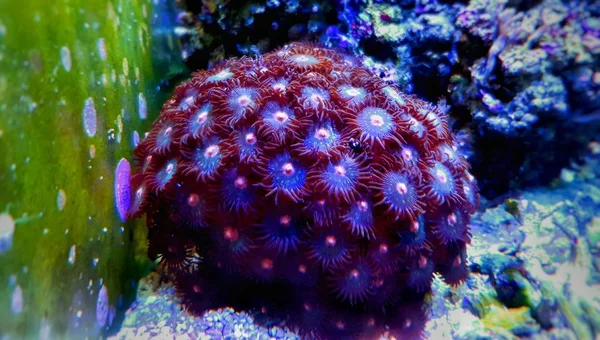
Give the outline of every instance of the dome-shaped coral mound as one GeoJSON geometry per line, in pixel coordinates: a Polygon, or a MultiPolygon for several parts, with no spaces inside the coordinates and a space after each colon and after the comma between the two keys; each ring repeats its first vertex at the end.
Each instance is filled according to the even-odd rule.
{"type": "MultiPolygon", "coordinates": [[[[191,80],[179,86],[165,106],[146,139],[135,149],[136,169],[132,179],[133,191],[131,218],[147,213],[151,252],[174,272],[198,271],[200,266],[221,273],[205,279],[226,281],[224,295],[250,299],[244,291],[254,289],[252,300],[271,301],[287,300],[300,315],[290,315],[313,336],[330,328],[340,332],[340,324],[328,324],[341,317],[359,320],[362,313],[394,315],[390,311],[408,294],[426,294],[436,271],[453,286],[466,279],[465,246],[470,240],[469,218],[478,205],[477,187],[464,158],[459,154],[443,108],[400,93],[397,88],[372,74],[355,58],[310,44],[294,44],[256,59],[245,58],[229,60],[211,70],[196,72],[191,80]],[[309,313],[315,305],[322,306],[318,314],[309,313]]],[[[186,289],[198,286],[181,284],[186,289]]]]}

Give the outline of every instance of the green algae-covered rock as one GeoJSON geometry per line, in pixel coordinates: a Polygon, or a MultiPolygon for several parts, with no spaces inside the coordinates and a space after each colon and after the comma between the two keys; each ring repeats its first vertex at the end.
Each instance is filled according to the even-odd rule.
{"type": "MultiPolygon", "coordinates": [[[[0,338],[54,338],[94,336],[109,332],[121,316],[119,310],[126,307],[138,279],[147,266],[143,226],[123,222],[121,216],[127,204],[127,184],[115,187],[115,170],[120,160],[129,156],[135,140],[142,137],[152,121],[153,114],[166,98],[157,90],[160,80],[181,71],[176,41],[166,26],[173,17],[163,1],[139,0],[24,0],[0,2],[0,338]],[[120,209],[115,205],[115,190],[119,193],[120,209]]],[[[122,178],[127,178],[128,161],[121,161],[122,178]]]]}

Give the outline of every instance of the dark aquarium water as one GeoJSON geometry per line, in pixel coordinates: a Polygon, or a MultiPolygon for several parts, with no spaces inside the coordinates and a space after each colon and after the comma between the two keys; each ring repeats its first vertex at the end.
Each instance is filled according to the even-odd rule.
{"type": "Polygon", "coordinates": [[[0,0],[0,339],[598,339],[600,335],[600,5],[595,1],[539,0],[99,0],[18,1],[0,0]]]}

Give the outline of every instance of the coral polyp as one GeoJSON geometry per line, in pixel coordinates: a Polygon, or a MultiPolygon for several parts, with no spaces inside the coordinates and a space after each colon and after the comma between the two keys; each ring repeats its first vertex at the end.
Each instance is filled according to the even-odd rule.
{"type": "Polygon", "coordinates": [[[339,133],[335,131],[330,122],[328,122],[315,124],[312,128],[310,128],[307,135],[298,147],[301,156],[310,155],[318,157],[321,155],[328,155],[333,152],[333,150],[339,143],[339,133]]]}
{"type": "Polygon", "coordinates": [[[273,142],[281,143],[290,137],[296,137],[297,121],[293,112],[289,107],[280,105],[276,102],[269,102],[264,107],[261,113],[262,117],[262,120],[256,121],[255,125],[259,125],[258,132],[267,139],[273,142]]]}
{"type": "Polygon", "coordinates": [[[184,134],[181,139],[181,144],[186,144],[188,138],[198,139],[200,138],[209,136],[215,133],[215,131],[221,128],[215,120],[211,104],[206,104],[195,110],[197,111],[185,119],[185,128],[183,131],[184,134]]]}
{"type": "Polygon", "coordinates": [[[241,212],[244,214],[248,214],[253,209],[260,191],[255,185],[255,179],[251,172],[239,168],[230,170],[223,175],[220,185],[220,190],[222,206],[224,209],[230,212],[241,212]]]}
{"type": "Polygon", "coordinates": [[[171,206],[172,211],[171,216],[172,220],[179,226],[193,229],[207,227],[206,221],[208,212],[207,209],[207,202],[204,196],[195,192],[190,192],[183,188],[177,192],[175,199],[176,204],[171,206]]]}
{"type": "Polygon", "coordinates": [[[146,138],[135,149],[130,218],[147,215],[150,254],[174,277],[182,301],[190,313],[198,314],[222,297],[224,303],[258,311],[261,316],[274,309],[305,336],[317,338],[363,337],[380,329],[394,330],[396,320],[402,319],[403,302],[408,296],[411,307],[429,291],[436,272],[451,285],[461,284],[467,275],[466,246],[470,242],[469,219],[479,206],[478,188],[447,124],[446,108],[433,106],[411,95],[404,95],[396,86],[373,75],[357,58],[312,44],[296,43],[256,58],[229,59],[208,71],[197,71],[192,79],[178,86],[146,138]]]}
{"type": "Polygon", "coordinates": [[[343,301],[347,301],[351,304],[362,302],[366,300],[368,296],[372,294],[374,273],[371,267],[365,259],[358,257],[342,268],[336,271],[332,279],[332,288],[337,297],[343,301]]]}
{"type": "Polygon", "coordinates": [[[182,151],[182,155],[187,159],[182,164],[186,170],[182,172],[186,175],[192,175],[196,177],[196,180],[211,178],[215,177],[220,169],[222,164],[223,153],[222,151],[223,143],[217,138],[212,138],[196,143],[196,145],[188,149],[182,151]]]}
{"type": "Polygon", "coordinates": [[[303,220],[299,217],[287,212],[280,212],[276,213],[271,213],[258,227],[261,240],[267,249],[275,249],[279,253],[285,254],[289,251],[296,251],[298,246],[300,243],[303,230],[303,220]]]}
{"type": "Polygon", "coordinates": [[[354,158],[346,154],[337,160],[331,161],[320,169],[313,172],[311,179],[315,181],[315,188],[340,201],[348,203],[353,202],[360,190],[366,190],[366,185],[365,183],[368,179],[368,173],[365,172],[360,160],[354,158]]]}
{"type": "Polygon", "coordinates": [[[375,221],[372,209],[372,203],[365,199],[358,199],[347,208],[347,213],[342,218],[342,222],[348,226],[350,233],[357,237],[365,238],[369,239],[374,236],[375,226],[375,221]]]}
{"type": "Polygon", "coordinates": [[[381,199],[377,204],[383,204],[387,206],[389,212],[393,212],[397,218],[403,217],[412,220],[417,216],[423,212],[419,198],[418,180],[411,174],[394,171],[395,172],[378,173],[372,185],[381,191],[381,199]]]}
{"type": "Polygon", "coordinates": [[[179,165],[178,160],[174,158],[162,162],[157,159],[155,164],[150,165],[150,166],[145,177],[146,182],[151,189],[157,193],[167,191],[171,191],[174,186],[173,184],[179,165]]]}
{"type": "Polygon", "coordinates": [[[376,142],[383,146],[385,141],[396,139],[394,135],[398,130],[392,115],[384,109],[372,106],[368,106],[360,111],[358,114],[353,113],[352,118],[354,121],[355,128],[360,139],[367,141],[372,145],[376,142]]]}
{"type": "Polygon", "coordinates": [[[270,184],[266,185],[269,191],[266,196],[269,196],[274,193],[276,203],[279,196],[283,196],[291,199],[296,202],[301,200],[301,198],[305,195],[306,175],[306,171],[305,166],[291,156],[288,152],[285,152],[277,155],[268,163],[266,172],[267,174],[266,178],[270,179],[270,184]]]}
{"type": "Polygon", "coordinates": [[[310,251],[308,252],[309,258],[313,259],[323,267],[327,269],[337,267],[348,262],[350,259],[352,253],[356,247],[352,245],[351,240],[345,232],[339,228],[333,227],[328,227],[326,228],[320,228],[313,234],[310,246],[309,245],[310,251]]]}

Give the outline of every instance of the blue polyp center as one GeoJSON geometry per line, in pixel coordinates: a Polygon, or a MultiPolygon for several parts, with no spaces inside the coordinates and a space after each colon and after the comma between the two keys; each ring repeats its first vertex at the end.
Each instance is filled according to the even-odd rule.
{"type": "Polygon", "coordinates": [[[338,134],[329,123],[316,126],[304,141],[303,144],[305,148],[314,152],[326,153],[337,144],[339,140],[339,136],[338,134]]]}
{"type": "Polygon", "coordinates": [[[454,179],[450,171],[447,167],[437,161],[430,170],[429,168],[429,173],[432,177],[431,182],[431,188],[437,195],[442,196],[446,196],[452,194],[455,190],[455,184],[454,179]]]}
{"type": "Polygon", "coordinates": [[[246,206],[250,204],[253,200],[253,196],[250,190],[251,186],[250,186],[246,177],[244,176],[238,175],[236,171],[232,171],[223,178],[223,183],[224,197],[226,201],[231,207],[246,206]]]}
{"type": "Polygon", "coordinates": [[[348,254],[348,250],[344,239],[338,235],[334,233],[324,233],[319,239],[315,240],[314,247],[317,251],[321,260],[326,264],[330,264],[335,263],[343,259],[348,254]]]}
{"type": "Polygon", "coordinates": [[[257,89],[241,87],[233,90],[230,94],[228,100],[228,105],[230,109],[233,113],[234,120],[238,120],[242,118],[245,114],[247,110],[255,106],[255,101],[258,94],[257,89]]]}
{"type": "Polygon", "coordinates": [[[413,207],[417,200],[416,189],[407,176],[396,172],[385,174],[383,180],[382,191],[388,203],[393,207],[400,210],[404,210],[413,207]]]}
{"type": "Polygon", "coordinates": [[[233,77],[233,73],[231,72],[229,68],[225,69],[224,69],[213,75],[208,77],[206,80],[208,82],[216,82],[228,79],[232,77],[233,77]]]}
{"type": "Polygon", "coordinates": [[[358,104],[363,102],[366,96],[366,91],[362,88],[354,87],[346,85],[345,85],[338,87],[338,92],[342,98],[349,99],[349,103],[354,104],[358,104]]]}
{"type": "Polygon", "coordinates": [[[132,211],[137,211],[144,201],[145,197],[145,192],[146,190],[144,185],[143,185],[136,189],[134,193],[134,199],[130,209],[132,211]]]}
{"type": "Polygon", "coordinates": [[[205,202],[198,194],[194,193],[180,193],[179,195],[177,209],[179,213],[182,213],[186,216],[179,216],[179,218],[186,218],[185,222],[194,226],[200,226],[204,225],[204,217],[203,215],[205,207],[205,202]]]}
{"type": "Polygon", "coordinates": [[[459,239],[463,236],[467,228],[466,226],[465,215],[462,211],[456,209],[447,215],[443,217],[439,226],[441,234],[451,235],[452,239],[459,239]]]}
{"type": "Polygon", "coordinates": [[[185,110],[183,111],[190,109],[194,103],[196,97],[198,93],[195,89],[190,89],[192,90],[187,90],[184,96],[178,106],[179,111],[180,110],[185,110]]]}
{"type": "Polygon", "coordinates": [[[301,97],[303,103],[307,103],[309,107],[316,108],[320,105],[326,101],[330,99],[329,93],[323,89],[312,87],[304,87],[301,92],[302,96],[301,97]]]}
{"type": "Polygon", "coordinates": [[[357,202],[351,206],[349,211],[347,217],[350,221],[353,227],[370,227],[373,223],[373,216],[371,206],[367,201],[362,200],[357,202]]]}
{"type": "Polygon", "coordinates": [[[425,222],[422,216],[419,216],[416,221],[411,221],[409,227],[398,231],[398,235],[401,237],[400,244],[404,246],[416,246],[420,245],[424,242],[426,238],[425,229],[425,222]]]}
{"type": "Polygon", "coordinates": [[[173,138],[173,134],[175,131],[174,124],[170,122],[166,122],[163,126],[159,131],[157,135],[156,142],[156,146],[160,148],[166,148],[172,142],[173,138]]]}
{"type": "Polygon", "coordinates": [[[289,83],[287,80],[283,79],[279,79],[275,81],[274,81],[271,86],[274,90],[278,90],[284,92],[285,92],[289,83]]]}
{"type": "Polygon", "coordinates": [[[291,123],[294,118],[294,114],[289,108],[280,106],[280,105],[274,102],[269,102],[265,107],[262,113],[264,123],[265,123],[275,132],[281,136],[285,134],[286,129],[291,123]]]}
{"type": "Polygon", "coordinates": [[[212,124],[212,119],[211,115],[212,107],[210,104],[206,104],[201,108],[190,118],[189,123],[189,132],[193,134],[197,134],[204,128],[212,124]]]}
{"type": "Polygon", "coordinates": [[[391,115],[381,108],[371,107],[367,107],[361,111],[357,117],[357,122],[364,136],[368,137],[370,139],[382,139],[390,136],[395,126],[391,115]]]}
{"type": "Polygon", "coordinates": [[[350,269],[350,270],[345,277],[345,285],[344,290],[352,294],[357,294],[365,291],[365,284],[369,284],[369,279],[371,275],[370,271],[364,264],[360,263],[350,269]]]}
{"type": "Polygon", "coordinates": [[[348,158],[346,158],[335,164],[329,163],[325,171],[322,175],[322,178],[329,187],[337,191],[347,191],[353,189],[358,181],[359,173],[358,165],[352,160],[348,158]]]}
{"type": "Polygon", "coordinates": [[[467,180],[463,179],[462,181],[463,187],[463,191],[467,200],[471,205],[475,205],[476,201],[476,195],[475,191],[473,187],[467,180]]]}
{"type": "Polygon", "coordinates": [[[295,249],[300,240],[299,236],[301,231],[299,221],[289,215],[273,215],[267,220],[263,226],[268,247],[276,247],[280,251],[286,251],[290,248],[295,249]]]}
{"type": "Polygon", "coordinates": [[[325,220],[333,215],[335,211],[335,207],[328,201],[324,199],[318,200],[310,205],[315,221],[316,222],[321,222],[325,220]]]}
{"type": "Polygon", "coordinates": [[[401,145],[401,149],[399,153],[399,156],[408,164],[415,166],[418,164],[419,158],[419,154],[415,147],[411,145],[407,144],[401,145]]]}
{"type": "Polygon", "coordinates": [[[206,146],[203,148],[197,148],[193,160],[196,165],[198,169],[202,173],[209,174],[214,173],[219,166],[222,158],[222,153],[219,144],[217,140],[213,140],[209,143],[206,143],[206,146]]]}
{"type": "Polygon", "coordinates": [[[319,60],[314,57],[314,56],[303,54],[297,54],[289,57],[289,59],[295,63],[300,66],[310,66],[315,65],[319,63],[319,60]]]}
{"type": "Polygon", "coordinates": [[[254,129],[249,129],[247,130],[243,130],[238,134],[237,138],[237,142],[239,149],[240,155],[243,159],[250,156],[256,155],[257,151],[258,151],[257,146],[258,139],[254,129]]]}
{"type": "Polygon", "coordinates": [[[297,162],[293,161],[291,157],[287,154],[280,155],[270,162],[269,169],[272,174],[274,187],[280,190],[285,191],[292,192],[300,190],[304,187],[306,179],[306,170],[297,162]]]}
{"type": "Polygon", "coordinates": [[[176,159],[172,159],[168,161],[158,173],[156,177],[159,185],[159,187],[164,187],[173,177],[176,172],[177,168],[177,161],[176,159]]]}

